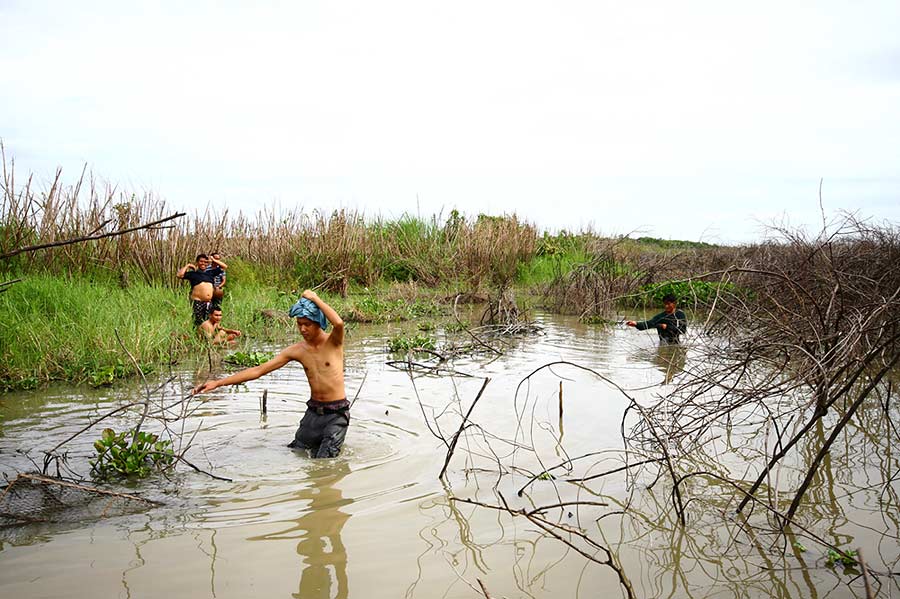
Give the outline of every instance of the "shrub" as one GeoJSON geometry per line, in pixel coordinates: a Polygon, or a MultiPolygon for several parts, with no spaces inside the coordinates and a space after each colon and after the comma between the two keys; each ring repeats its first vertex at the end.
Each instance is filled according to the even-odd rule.
{"type": "Polygon", "coordinates": [[[718,294],[725,292],[734,293],[736,288],[734,284],[725,282],[710,282],[702,280],[690,280],[686,281],[671,281],[647,284],[641,287],[636,303],[661,305],[663,297],[669,294],[674,295],[681,304],[693,303],[706,305],[711,303],[718,294]]]}

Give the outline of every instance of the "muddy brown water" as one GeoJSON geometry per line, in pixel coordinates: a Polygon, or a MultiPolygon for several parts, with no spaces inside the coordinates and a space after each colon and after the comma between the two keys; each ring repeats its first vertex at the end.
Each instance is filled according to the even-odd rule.
{"type": "MultiPolygon", "coordinates": [[[[528,447],[537,448],[545,465],[597,451],[577,469],[584,476],[616,466],[622,445],[621,420],[627,402],[620,392],[588,372],[561,363],[521,382],[539,366],[563,360],[597,371],[644,401],[665,390],[665,380],[691,364],[691,345],[674,357],[657,347],[652,334],[586,326],[571,318],[543,315],[540,334],[510,341],[503,356],[478,355],[454,361],[453,367],[474,377],[414,376],[387,365],[386,340],[398,330],[393,325],[355,327],[347,344],[347,389],[351,398],[359,391],[342,456],[333,460],[314,460],[286,448],[303,413],[308,390],[300,365],[291,365],[252,383],[215,392],[184,424],[187,432],[200,428],[188,456],[195,465],[232,481],[220,481],[180,466],[175,478],[150,480],[132,489],[165,504],[139,513],[74,523],[20,527],[0,539],[0,597],[385,597],[482,598],[481,582],[492,597],[616,597],[622,594],[614,571],[590,561],[525,520],[482,507],[448,500],[452,496],[499,504],[497,490],[517,509],[573,500],[605,502],[608,506],[562,516],[612,551],[638,597],[862,597],[862,582],[850,572],[825,566],[824,550],[807,540],[808,552],[788,551],[737,533],[733,518],[716,512],[715,501],[698,506],[685,529],[678,528],[668,507],[670,487],[636,483],[620,474],[583,486],[536,480],[528,497],[517,498],[516,491],[539,467],[528,447]],[[450,439],[485,378],[492,378],[470,419],[476,424],[459,443],[446,482],[437,479],[447,450],[428,425],[450,439]],[[560,380],[563,390],[562,436],[558,411],[560,380]],[[268,390],[267,415],[260,412],[262,390],[268,390]]],[[[897,495],[897,482],[878,485],[878,467],[894,467],[854,453],[851,443],[840,450],[831,480],[813,489],[812,524],[822,535],[849,547],[865,547],[871,561],[896,569],[898,528],[895,502],[886,517],[882,506],[897,495]]],[[[142,394],[137,383],[99,391],[59,386],[35,392],[8,394],[0,398],[0,469],[9,476],[31,469],[26,454],[39,461],[42,452],[75,432],[90,419],[142,394]]],[[[68,444],[68,465],[86,474],[90,444],[99,431],[68,444]]],[[[195,382],[195,372],[182,372],[165,390],[171,400],[195,382]]],[[[900,595],[895,578],[886,577],[878,587],[885,597],[900,595]]],[[[110,423],[120,428],[134,424],[133,416],[110,423]]]]}

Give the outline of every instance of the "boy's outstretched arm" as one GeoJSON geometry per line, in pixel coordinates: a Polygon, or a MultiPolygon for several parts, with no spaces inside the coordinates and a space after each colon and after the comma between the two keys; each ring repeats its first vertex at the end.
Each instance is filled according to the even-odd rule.
{"type": "Polygon", "coordinates": [[[195,387],[192,391],[192,395],[208,392],[222,386],[232,385],[254,380],[287,364],[292,359],[288,354],[288,350],[285,349],[272,359],[260,365],[242,370],[222,379],[216,380],[210,380],[195,387]]]}

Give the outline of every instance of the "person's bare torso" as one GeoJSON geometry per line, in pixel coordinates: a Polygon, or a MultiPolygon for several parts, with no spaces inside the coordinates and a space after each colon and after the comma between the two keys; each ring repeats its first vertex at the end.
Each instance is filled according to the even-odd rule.
{"type": "Polygon", "coordinates": [[[221,343],[227,341],[227,333],[223,329],[220,323],[219,324],[213,325],[210,324],[208,329],[210,333],[210,338],[216,343],[221,343]]]}
{"type": "Polygon", "coordinates": [[[324,402],[337,401],[347,398],[344,383],[344,361],[342,348],[326,342],[318,346],[313,346],[302,340],[291,348],[291,357],[302,364],[306,373],[311,393],[311,399],[324,402]]]}
{"type": "Polygon", "coordinates": [[[207,302],[211,301],[213,296],[213,285],[209,282],[199,282],[191,288],[190,295],[191,300],[207,302]]]}

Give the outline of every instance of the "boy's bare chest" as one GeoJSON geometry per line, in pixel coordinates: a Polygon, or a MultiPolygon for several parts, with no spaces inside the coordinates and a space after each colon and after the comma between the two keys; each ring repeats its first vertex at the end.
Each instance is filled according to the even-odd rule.
{"type": "Polygon", "coordinates": [[[329,348],[322,348],[314,349],[308,348],[303,353],[300,361],[306,370],[319,374],[327,374],[337,372],[343,371],[343,357],[339,349],[329,348]]]}

